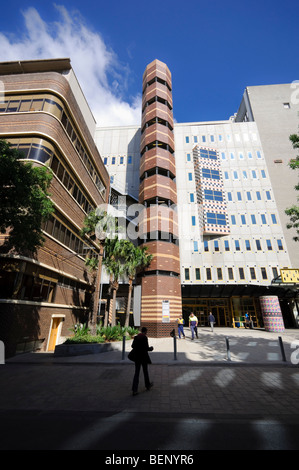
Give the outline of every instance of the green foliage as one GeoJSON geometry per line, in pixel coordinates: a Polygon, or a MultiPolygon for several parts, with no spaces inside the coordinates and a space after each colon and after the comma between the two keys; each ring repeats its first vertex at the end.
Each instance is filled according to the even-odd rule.
{"type": "Polygon", "coordinates": [[[90,332],[89,328],[85,325],[80,326],[72,329],[74,336],[69,338],[65,341],[65,344],[77,344],[96,343],[100,343],[116,341],[121,341],[124,335],[128,339],[130,339],[138,333],[138,329],[131,327],[123,327],[119,324],[115,326],[108,326],[104,327],[98,325],[97,328],[96,335],[93,336],[89,334],[90,332]]]}
{"type": "MultiPolygon", "coordinates": [[[[293,206],[285,210],[285,212],[290,218],[290,223],[287,224],[287,228],[290,229],[295,229],[297,233],[298,234],[292,238],[296,241],[299,241],[299,206],[297,205],[293,205],[293,206]]],[[[293,134],[290,137],[290,141],[291,141],[294,149],[299,148],[299,135],[293,134]]],[[[291,160],[289,164],[290,168],[294,170],[299,170],[299,156],[295,157],[297,158],[291,160]]],[[[296,190],[299,190],[299,185],[298,183],[295,187],[296,190]]]]}
{"type": "Polygon", "coordinates": [[[52,171],[44,167],[34,167],[31,163],[20,161],[23,157],[22,153],[12,148],[10,144],[4,140],[0,140],[0,232],[3,234],[9,230],[9,236],[2,247],[2,251],[8,252],[12,249],[19,253],[26,252],[36,252],[37,248],[43,245],[44,241],[42,230],[42,225],[54,211],[54,206],[51,200],[48,191],[52,177],[52,171]]]}

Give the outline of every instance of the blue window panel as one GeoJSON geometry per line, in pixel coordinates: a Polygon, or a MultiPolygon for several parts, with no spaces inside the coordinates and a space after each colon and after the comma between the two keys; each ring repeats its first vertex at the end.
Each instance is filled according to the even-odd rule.
{"type": "Polygon", "coordinates": [[[219,202],[223,201],[223,195],[221,191],[205,190],[204,191],[204,196],[206,200],[210,200],[221,201],[219,202]]]}
{"type": "Polygon", "coordinates": [[[266,218],[265,214],[261,214],[262,225],[263,224],[267,224],[266,218]]]}
{"type": "Polygon", "coordinates": [[[251,214],[251,220],[252,224],[256,224],[256,218],[254,214],[251,214]]]}
{"type": "Polygon", "coordinates": [[[194,252],[198,252],[198,242],[196,241],[194,241],[194,252]]]}
{"type": "Polygon", "coordinates": [[[283,250],[283,245],[281,240],[279,239],[277,240],[278,248],[279,250],[283,250]]]}
{"type": "Polygon", "coordinates": [[[266,191],[266,196],[267,200],[271,200],[271,195],[270,191],[266,191]]]}
{"type": "Polygon", "coordinates": [[[204,243],[204,251],[209,251],[208,241],[205,240],[204,243]]]}
{"type": "Polygon", "coordinates": [[[123,164],[124,162],[124,158],[122,155],[120,158],[120,164],[123,164]]]}
{"type": "Polygon", "coordinates": [[[267,247],[270,252],[272,249],[272,247],[271,240],[267,239],[269,240],[266,240],[267,247]]]}
{"type": "Polygon", "coordinates": [[[266,175],[265,170],[261,170],[261,172],[262,178],[266,178],[266,175]]]}
{"type": "Polygon", "coordinates": [[[191,161],[191,155],[189,154],[187,154],[187,160],[188,162],[191,161]]]}
{"type": "Polygon", "coordinates": [[[202,176],[205,178],[215,179],[219,180],[220,178],[220,172],[218,170],[214,170],[206,168],[202,168],[202,176]]]}
{"type": "Polygon", "coordinates": [[[244,214],[242,214],[241,217],[241,222],[244,226],[246,223],[246,218],[244,214]]]}
{"type": "Polygon", "coordinates": [[[249,251],[251,250],[250,241],[249,240],[245,240],[245,242],[246,250],[249,251]]]}
{"type": "Polygon", "coordinates": [[[207,212],[207,223],[209,224],[226,225],[226,219],[225,214],[221,214],[217,213],[207,212]]]}
{"type": "Polygon", "coordinates": [[[247,194],[247,200],[250,201],[252,200],[251,195],[251,193],[249,191],[245,194],[247,194]]]}
{"type": "Polygon", "coordinates": [[[188,142],[189,144],[189,136],[186,136],[185,140],[187,144],[188,142]]]}
{"type": "Polygon", "coordinates": [[[194,216],[191,217],[192,225],[193,226],[197,225],[196,224],[196,217],[194,216]]]}
{"type": "Polygon", "coordinates": [[[132,164],[132,156],[128,156],[128,164],[132,164]]]}
{"type": "Polygon", "coordinates": [[[228,201],[232,201],[232,193],[230,192],[227,193],[228,199],[228,201]]]}
{"type": "Polygon", "coordinates": [[[115,163],[115,159],[116,161],[115,157],[112,157],[112,165],[116,164],[115,163]]]}
{"type": "Polygon", "coordinates": [[[194,202],[194,193],[190,193],[190,202],[194,202]]]}
{"type": "Polygon", "coordinates": [[[231,215],[231,221],[233,225],[236,225],[236,220],[235,215],[231,215]]]}
{"type": "Polygon", "coordinates": [[[277,220],[275,214],[271,214],[272,223],[275,224],[277,224],[277,220]]]}
{"type": "Polygon", "coordinates": [[[260,240],[256,239],[256,244],[257,250],[261,251],[259,250],[261,250],[261,245],[260,240]]]}
{"type": "Polygon", "coordinates": [[[106,157],[104,157],[104,163],[106,166],[108,162],[108,158],[106,157]]]}
{"type": "Polygon", "coordinates": [[[240,245],[239,240],[235,240],[235,247],[236,251],[240,251],[240,245]]]}
{"type": "Polygon", "coordinates": [[[227,240],[224,241],[225,251],[229,251],[230,250],[229,245],[229,241],[227,240]]]}
{"type": "Polygon", "coordinates": [[[257,200],[261,200],[261,196],[260,191],[256,191],[257,200]]]}
{"type": "Polygon", "coordinates": [[[192,181],[193,177],[192,179],[192,173],[188,173],[188,180],[191,181],[192,181]]]}

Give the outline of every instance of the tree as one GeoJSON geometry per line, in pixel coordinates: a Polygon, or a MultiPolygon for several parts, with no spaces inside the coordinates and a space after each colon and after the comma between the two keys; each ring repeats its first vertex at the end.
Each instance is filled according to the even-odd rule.
{"type": "Polygon", "coordinates": [[[13,250],[18,253],[35,253],[40,246],[45,242],[42,230],[42,225],[54,211],[54,206],[51,200],[48,191],[52,177],[52,171],[45,167],[33,166],[32,163],[21,161],[23,154],[17,150],[12,148],[10,144],[4,140],[0,140],[0,233],[7,234],[4,243],[1,247],[2,252],[7,253],[13,250]]]}
{"type": "Polygon", "coordinates": [[[127,240],[124,241],[127,243],[124,243],[123,248],[126,261],[125,264],[125,271],[128,276],[129,280],[129,285],[127,305],[125,322],[125,326],[129,326],[129,322],[130,310],[132,294],[133,286],[133,282],[135,278],[137,273],[143,268],[150,264],[153,256],[151,254],[147,254],[147,247],[140,248],[127,240]]]}
{"type": "MultiPolygon", "coordinates": [[[[296,241],[299,241],[299,206],[297,205],[293,205],[293,206],[285,210],[285,212],[290,218],[290,223],[287,224],[287,228],[294,228],[298,234],[292,238],[296,241]]],[[[289,136],[292,143],[294,149],[299,148],[299,135],[293,134],[289,136]]],[[[299,170],[299,157],[298,155],[295,159],[291,159],[291,160],[289,164],[290,168],[295,170],[299,170]]],[[[299,184],[298,184],[294,186],[297,191],[299,190],[299,184]]]]}

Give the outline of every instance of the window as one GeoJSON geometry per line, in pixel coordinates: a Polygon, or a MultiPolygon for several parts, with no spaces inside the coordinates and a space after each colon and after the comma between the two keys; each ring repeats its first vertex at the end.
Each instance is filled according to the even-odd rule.
{"type": "Polygon", "coordinates": [[[256,239],[258,240],[254,240],[256,241],[256,247],[259,252],[261,249],[261,245],[260,240],[256,239]]]}
{"type": "Polygon", "coordinates": [[[211,272],[211,268],[206,268],[206,278],[207,280],[211,280],[212,278],[211,272]]]}
{"type": "Polygon", "coordinates": [[[248,152],[248,158],[251,159],[252,159],[252,152],[248,152]]]}
{"type": "Polygon", "coordinates": [[[205,189],[204,192],[204,196],[206,200],[209,200],[222,202],[223,200],[223,196],[222,191],[208,190],[205,189]]]}
{"type": "Polygon", "coordinates": [[[232,193],[230,192],[227,193],[228,199],[228,201],[232,201],[232,193]]]}
{"type": "Polygon", "coordinates": [[[124,158],[122,155],[120,158],[120,164],[123,164],[124,162],[124,158]]]}
{"type": "Polygon", "coordinates": [[[222,152],[221,155],[222,160],[225,160],[226,158],[225,152],[222,152]]]}
{"type": "Polygon", "coordinates": [[[244,157],[243,153],[240,152],[239,154],[239,158],[242,159],[244,159],[244,157]]]}
{"type": "Polygon", "coordinates": [[[209,224],[226,225],[226,219],[225,214],[216,213],[208,212],[207,215],[207,223],[209,224]]]}
{"type": "Polygon", "coordinates": [[[232,225],[236,225],[236,220],[235,215],[231,215],[231,221],[232,225]]]}
{"type": "Polygon", "coordinates": [[[230,251],[229,245],[229,241],[227,240],[225,240],[224,243],[225,251],[230,251]]]}
{"type": "Polygon", "coordinates": [[[233,151],[232,153],[231,151],[230,156],[231,160],[234,160],[235,158],[233,151]]]}
{"type": "Polygon", "coordinates": [[[238,179],[238,172],[237,171],[233,171],[234,179],[238,179]]]}
{"type": "Polygon", "coordinates": [[[266,215],[265,214],[261,214],[262,225],[263,224],[267,224],[266,217],[266,215]]]}
{"type": "Polygon", "coordinates": [[[246,223],[246,218],[244,214],[241,214],[241,221],[242,225],[245,225],[246,223]]]}
{"type": "Polygon", "coordinates": [[[256,194],[257,200],[261,200],[261,196],[260,191],[256,191],[256,194]]]}
{"type": "Polygon", "coordinates": [[[234,278],[233,274],[233,270],[230,266],[228,269],[228,276],[229,280],[233,280],[234,278]]]}
{"type": "Polygon", "coordinates": [[[194,216],[191,217],[192,226],[195,226],[196,224],[196,217],[194,216]]]}
{"type": "Polygon", "coordinates": [[[223,138],[222,135],[218,135],[219,142],[222,142],[223,138]]]}
{"type": "Polygon", "coordinates": [[[261,267],[261,273],[262,279],[266,280],[267,278],[267,272],[265,267],[261,267]]]}
{"type": "Polygon", "coordinates": [[[244,272],[244,268],[240,267],[239,268],[239,274],[240,280],[244,280],[245,278],[244,272]]]}
{"type": "Polygon", "coordinates": [[[199,242],[195,241],[194,240],[193,245],[194,252],[198,252],[198,243],[199,242]]]}
{"type": "Polygon", "coordinates": [[[266,175],[265,170],[261,170],[261,172],[262,178],[266,178],[266,175]]]}
{"type": "Polygon", "coordinates": [[[247,251],[250,251],[251,249],[250,241],[249,240],[245,240],[245,246],[247,251]]]}
{"type": "Polygon", "coordinates": [[[256,173],[256,171],[254,170],[252,170],[252,176],[255,180],[257,178],[256,173]]]}
{"type": "Polygon", "coordinates": [[[190,193],[190,202],[194,202],[194,193],[190,193]]]}
{"type": "Polygon", "coordinates": [[[275,214],[271,214],[271,219],[273,224],[277,224],[277,220],[275,214]]]}
{"type": "Polygon", "coordinates": [[[261,156],[261,152],[259,151],[255,152],[257,153],[257,158],[259,159],[263,158],[261,156]]]}
{"type": "Polygon", "coordinates": [[[225,179],[229,179],[229,175],[227,171],[225,171],[224,174],[225,179]]]}
{"type": "Polygon", "coordinates": [[[235,249],[236,251],[240,251],[240,245],[239,240],[235,240],[235,249]]]}
{"type": "Polygon", "coordinates": [[[108,159],[107,157],[104,157],[104,164],[107,165],[108,159]]]}
{"type": "Polygon", "coordinates": [[[195,276],[196,280],[200,280],[200,268],[195,268],[195,276]]]}
{"type": "Polygon", "coordinates": [[[203,135],[202,138],[202,142],[205,143],[206,141],[206,136],[203,135]]]}
{"type": "Polygon", "coordinates": [[[270,191],[266,191],[266,198],[267,200],[271,200],[271,196],[270,191]]]}
{"type": "Polygon", "coordinates": [[[217,276],[218,280],[222,280],[223,278],[222,272],[222,268],[217,268],[217,276]]]}
{"type": "Polygon", "coordinates": [[[276,278],[278,277],[278,271],[276,267],[272,267],[272,269],[273,277],[276,278]]]}
{"type": "Polygon", "coordinates": [[[250,201],[252,200],[251,193],[252,192],[248,191],[246,192],[247,198],[247,200],[250,201]]]}
{"type": "Polygon", "coordinates": [[[241,192],[237,192],[237,197],[238,201],[242,201],[242,197],[241,192]]]}
{"type": "Polygon", "coordinates": [[[266,240],[267,248],[270,252],[272,249],[272,245],[271,240],[268,239],[266,240]]]}
{"type": "Polygon", "coordinates": [[[283,107],[286,109],[290,109],[290,103],[288,102],[284,103],[283,102],[283,107]]]}
{"type": "Polygon", "coordinates": [[[214,240],[214,249],[215,253],[217,251],[219,251],[219,244],[218,240],[214,240]]]}
{"type": "Polygon", "coordinates": [[[189,268],[185,268],[185,280],[190,280],[190,273],[189,268]]]}
{"type": "Polygon", "coordinates": [[[202,168],[202,176],[205,178],[215,179],[219,180],[220,178],[220,174],[218,170],[215,170],[207,168],[202,168]]]}
{"type": "Polygon", "coordinates": [[[192,181],[193,177],[192,179],[192,173],[188,173],[188,180],[191,181],[192,181]]]}
{"type": "Polygon", "coordinates": [[[114,165],[116,160],[116,158],[114,157],[112,157],[112,165],[114,165]]]}
{"type": "Polygon", "coordinates": [[[194,143],[197,143],[198,141],[198,140],[197,136],[194,136],[194,143]]]}
{"type": "Polygon", "coordinates": [[[188,143],[189,143],[189,136],[186,136],[185,138],[185,142],[188,143]]]}
{"type": "Polygon", "coordinates": [[[252,280],[255,280],[256,279],[255,268],[251,267],[250,270],[250,275],[252,280]]]}
{"type": "Polygon", "coordinates": [[[128,156],[128,164],[132,164],[132,156],[128,156]]]}
{"type": "Polygon", "coordinates": [[[247,179],[247,171],[244,170],[242,171],[243,179],[247,179]]]}
{"type": "Polygon", "coordinates": [[[214,142],[214,135],[211,135],[210,137],[210,141],[213,142],[214,142]]]}
{"type": "Polygon", "coordinates": [[[277,240],[278,250],[283,250],[283,247],[282,240],[280,239],[277,240]]]}
{"type": "Polygon", "coordinates": [[[187,154],[187,161],[190,162],[191,160],[191,155],[189,154],[187,154]]]}
{"type": "Polygon", "coordinates": [[[254,224],[255,226],[256,222],[256,218],[254,214],[251,214],[251,220],[252,224],[254,224]]]}
{"type": "Polygon", "coordinates": [[[208,241],[206,239],[204,242],[204,250],[205,252],[209,251],[208,241]]]}

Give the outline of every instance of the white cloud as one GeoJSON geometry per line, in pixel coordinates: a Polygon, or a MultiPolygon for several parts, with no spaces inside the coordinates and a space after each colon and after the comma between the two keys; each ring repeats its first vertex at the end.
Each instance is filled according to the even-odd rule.
{"type": "Polygon", "coordinates": [[[49,24],[43,20],[35,8],[29,8],[23,12],[25,24],[25,30],[23,36],[7,35],[0,33],[0,61],[26,60],[70,57],[72,66],[96,120],[98,125],[104,126],[108,125],[123,125],[140,124],[141,116],[141,95],[136,95],[129,104],[123,97],[129,73],[127,66],[121,64],[114,52],[107,47],[100,34],[87,27],[79,12],[72,12],[72,17],[64,7],[55,5],[59,15],[59,20],[49,24]]]}

